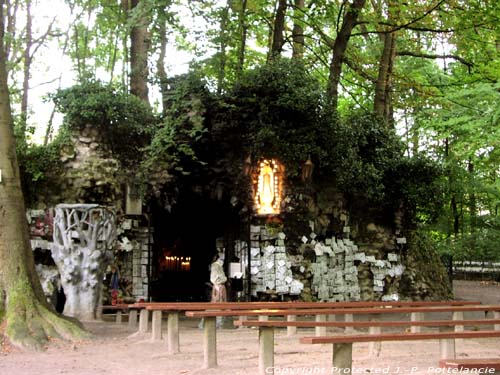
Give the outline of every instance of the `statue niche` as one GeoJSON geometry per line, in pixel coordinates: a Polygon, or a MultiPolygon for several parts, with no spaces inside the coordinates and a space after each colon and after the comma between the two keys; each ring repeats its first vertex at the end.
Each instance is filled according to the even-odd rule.
{"type": "Polygon", "coordinates": [[[61,281],[66,297],[66,301],[63,313],[81,320],[96,320],[96,314],[102,291],[102,282],[105,268],[113,256],[112,246],[116,238],[115,214],[105,207],[94,204],[60,204],[55,207],[54,231],[53,238],[52,255],[61,275],[61,281]]]}
{"type": "Polygon", "coordinates": [[[259,171],[255,193],[254,201],[257,214],[262,215],[279,214],[280,210],[282,185],[282,172],[279,163],[273,159],[269,160],[264,159],[259,166],[259,171]]]}

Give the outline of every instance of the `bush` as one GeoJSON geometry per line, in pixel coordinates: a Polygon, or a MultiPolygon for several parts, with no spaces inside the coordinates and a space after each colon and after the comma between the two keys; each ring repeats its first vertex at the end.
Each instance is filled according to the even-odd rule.
{"type": "Polygon", "coordinates": [[[140,153],[145,145],[149,143],[154,127],[157,120],[149,106],[136,97],[113,85],[105,85],[97,81],[88,81],[69,88],[60,90],[52,96],[58,111],[64,114],[64,128],[80,130],[89,124],[97,128],[102,136],[103,143],[107,144],[117,159],[126,167],[140,161],[140,153]]]}

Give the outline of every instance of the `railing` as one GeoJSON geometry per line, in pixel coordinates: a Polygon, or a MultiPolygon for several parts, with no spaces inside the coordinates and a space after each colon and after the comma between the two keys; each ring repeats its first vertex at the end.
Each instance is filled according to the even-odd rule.
{"type": "Polygon", "coordinates": [[[453,261],[453,273],[455,277],[467,279],[481,279],[496,280],[500,279],[500,262],[476,261],[453,261]]]}

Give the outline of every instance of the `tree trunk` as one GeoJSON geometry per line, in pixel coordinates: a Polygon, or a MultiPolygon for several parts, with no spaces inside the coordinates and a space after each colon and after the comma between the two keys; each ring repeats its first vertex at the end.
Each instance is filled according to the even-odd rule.
{"type": "Polygon", "coordinates": [[[3,10],[4,0],[0,0],[0,168],[2,175],[0,187],[0,326],[5,323],[5,335],[13,345],[33,349],[41,349],[49,337],[80,338],[87,335],[76,323],[71,322],[60,316],[48,305],[35,270],[34,259],[30,245],[28,228],[16,154],[7,80],[3,39],[3,10]]]}
{"type": "Polygon", "coordinates": [[[28,101],[29,85],[30,71],[32,59],[31,53],[32,41],[32,27],[31,4],[31,0],[26,0],[26,42],[24,54],[23,84],[23,88],[21,102],[21,135],[25,141],[27,125],[28,113],[28,101]]]}
{"type": "Polygon", "coordinates": [[[7,62],[11,58],[10,54],[12,47],[12,42],[16,37],[16,26],[17,14],[19,7],[19,0],[14,0],[13,4],[8,0],[4,2],[6,5],[6,23],[7,21],[6,29],[11,37],[4,41],[4,49],[7,62]]]}
{"type": "Polygon", "coordinates": [[[274,23],[272,41],[270,56],[271,60],[277,56],[281,54],[284,44],[285,18],[286,14],[287,2],[286,0],[278,0],[278,6],[276,12],[274,23]]]}
{"type": "Polygon", "coordinates": [[[304,31],[302,23],[304,16],[305,0],[294,0],[295,10],[294,9],[295,18],[294,25],[292,33],[293,47],[292,55],[292,59],[303,59],[305,39],[304,36],[304,31]]]}
{"type": "MultiPolygon", "coordinates": [[[[392,99],[392,81],[394,61],[396,56],[396,47],[397,35],[396,31],[390,31],[391,26],[388,26],[385,31],[381,36],[383,43],[382,53],[379,62],[379,68],[378,75],[375,87],[374,108],[374,112],[390,126],[394,126],[392,99]]],[[[386,3],[389,23],[393,23],[393,20],[398,20],[399,18],[398,4],[390,0],[386,1],[386,3]]]]}
{"type": "Polygon", "coordinates": [[[159,12],[159,31],[160,45],[159,54],[157,62],[157,72],[159,80],[160,86],[160,90],[162,98],[162,111],[165,116],[166,113],[166,107],[168,98],[167,94],[168,90],[168,83],[167,81],[168,77],[165,68],[165,61],[167,45],[166,24],[166,15],[165,8],[160,7],[159,12]]]}
{"type": "MultiPolygon", "coordinates": [[[[449,232],[448,234],[451,238],[452,234],[456,237],[458,237],[460,230],[460,215],[458,209],[456,193],[454,190],[455,179],[453,175],[453,171],[448,171],[448,187],[450,194],[450,205],[452,220],[451,226],[448,220],[449,232]]],[[[445,157],[447,160],[448,164],[451,164],[449,158],[450,160],[450,144],[448,139],[445,139],[445,157]]]]}
{"type": "MultiPolygon", "coordinates": [[[[136,24],[132,28],[130,38],[131,42],[130,51],[130,92],[149,105],[147,80],[148,82],[148,57],[150,38],[147,28],[148,22],[146,16],[141,16],[136,24]]],[[[130,10],[132,10],[138,6],[141,0],[131,0],[130,10]]]]}
{"type": "Polygon", "coordinates": [[[340,80],[344,55],[353,29],[356,25],[359,14],[364,6],[366,1],[364,0],[354,0],[347,11],[343,19],[342,25],[338,34],[332,47],[332,58],[329,70],[329,78],[328,82],[327,93],[330,105],[333,111],[337,111],[338,97],[338,87],[340,80]]]}
{"type": "Polygon", "coordinates": [[[217,84],[217,93],[220,94],[222,93],[225,76],[226,62],[227,58],[226,54],[227,40],[227,27],[229,16],[229,11],[231,4],[231,0],[228,0],[226,6],[222,9],[221,14],[220,26],[219,37],[220,41],[219,52],[219,68],[217,84]]]}
{"type": "Polygon", "coordinates": [[[248,27],[246,23],[246,18],[247,0],[242,0],[241,7],[239,11],[238,18],[238,26],[240,41],[238,52],[238,56],[236,70],[236,77],[240,78],[243,71],[245,59],[245,55],[247,34],[248,27]]]}
{"type": "Polygon", "coordinates": [[[470,157],[468,163],[469,183],[468,189],[470,190],[469,197],[469,204],[470,226],[470,233],[475,232],[477,224],[477,201],[475,192],[474,175],[474,163],[470,157]]]}
{"type": "Polygon", "coordinates": [[[389,32],[384,35],[384,43],[381,58],[379,64],[379,71],[375,89],[374,108],[374,112],[390,124],[393,124],[392,115],[392,102],[391,97],[392,75],[393,66],[396,48],[396,32],[389,32]]]}

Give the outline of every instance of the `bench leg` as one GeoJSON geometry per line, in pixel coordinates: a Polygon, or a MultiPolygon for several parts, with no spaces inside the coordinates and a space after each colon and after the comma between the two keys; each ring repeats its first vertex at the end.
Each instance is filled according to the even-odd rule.
{"type": "Polygon", "coordinates": [[[217,367],[217,361],[216,338],[216,317],[206,317],[204,320],[204,368],[213,368],[217,367]]]}
{"type": "MultiPolygon", "coordinates": [[[[321,326],[319,327],[315,327],[315,335],[318,336],[326,336],[326,328],[325,326],[321,326]]],[[[318,322],[326,322],[326,315],[316,315],[315,317],[315,321],[318,322]]]]}
{"type": "MultiPolygon", "coordinates": [[[[297,327],[293,326],[288,326],[287,329],[287,335],[288,337],[295,336],[297,333],[297,327]]],[[[294,315],[288,315],[287,318],[287,322],[295,322],[296,320],[296,316],[294,315]]]]}
{"type": "MultiPolygon", "coordinates": [[[[455,339],[441,339],[439,340],[440,350],[440,359],[454,359],[456,358],[455,347],[455,339]]],[[[453,330],[453,328],[451,327],[440,327],[439,331],[442,332],[448,332],[453,330]]]]}
{"type": "Polygon", "coordinates": [[[149,324],[149,310],[145,309],[143,309],[140,311],[139,322],[139,333],[147,333],[149,324]]]}
{"type": "Polygon", "coordinates": [[[122,322],[122,312],[121,310],[117,310],[116,315],[116,324],[121,324],[122,322]]]}
{"type": "MultiPolygon", "coordinates": [[[[498,311],[494,311],[493,314],[494,319],[500,319],[500,312],[498,311]]],[[[495,324],[494,326],[494,330],[500,330],[500,324],[495,324]]]]}
{"type": "MultiPolygon", "coordinates": [[[[238,319],[242,321],[247,321],[248,319],[248,317],[246,316],[240,316],[238,319]]],[[[246,327],[242,325],[243,326],[239,326],[238,329],[241,329],[246,328],[246,327]]]]}
{"type": "Polygon", "coordinates": [[[269,317],[268,316],[260,315],[262,316],[258,316],[258,321],[268,321],[269,319],[269,317]]]}
{"type": "MultiPolygon", "coordinates": [[[[464,312],[460,311],[456,312],[453,312],[452,319],[458,321],[463,320],[464,318],[464,312]]],[[[463,332],[464,330],[464,326],[462,325],[456,325],[455,328],[455,332],[463,332]]]]}
{"type": "Polygon", "coordinates": [[[157,340],[161,340],[162,338],[162,311],[160,310],[154,310],[152,313],[152,340],[156,341],[157,340]]]}
{"type": "Polygon", "coordinates": [[[180,352],[179,347],[179,312],[170,312],[168,315],[168,352],[172,354],[180,352]]]}
{"type": "Polygon", "coordinates": [[[273,327],[259,327],[259,375],[270,374],[269,370],[274,367],[274,331],[273,327]]]}
{"type": "Polygon", "coordinates": [[[334,343],[333,346],[333,357],[332,368],[330,374],[336,374],[340,375],[352,373],[352,343],[334,343]]]}
{"type": "MultiPolygon", "coordinates": [[[[101,320],[102,320],[103,316],[103,308],[101,304],[99,302],[99,304],[96,310],[96,319],[101,320]]],[[[100,301],[102,298],[101,296],[100,301]]]]}
{"type": "MultiPolygon", "coordinates": [[[[381,344],[383,344],[380,341],[376,342],[370,342],[369,345],[369,356],[379,356],[381,351],[381,344]]],[[[381,327],[369,327],[369,334],[380,334],[382,330],[381,331],[381,327]]]]}
{"type": "Polygon", "coordinates": [[[130,330],[136,329],[135,328],[137,324],[137,310],[135,309],[130,309],[129,311],[129,315],[128,326],[130,330]]]}
{"type": "MultiPolygon", "coordinates": [[[[425,320],[424,319],[424,314],[419,312],[413,312],[412,311],[410,320],[413,322],[417,322],[425,320]]],[[[410,330],[412,334],[413,333],[416,333],[421,332],[421,327],[419,326],[411,326],[410,330]]]]}
{"type": "MultiPolygon", "coordinates": [[[[345,314],[344,317],[344,322],[353,322],[353,314],[345,314]]],[[[351,333],[354,332],[354,327],[352,326],[346,326],[344,329],[345,332],[347,333],[347,332],[351,333]]]]}

